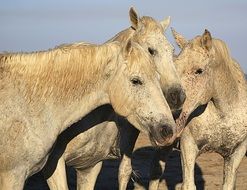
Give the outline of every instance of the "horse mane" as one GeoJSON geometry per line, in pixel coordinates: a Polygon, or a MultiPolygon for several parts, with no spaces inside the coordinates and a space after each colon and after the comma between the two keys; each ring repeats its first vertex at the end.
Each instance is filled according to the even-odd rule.
{"type": "Polygon", "coordinates": [[[239,64],[236,60],[231,57],[229,48],[228,47],[225,42],[219,39],[213,39],[213,45],[216,52],[216,59],[220,60],[221,63],[225,63],[225,66],[228,67],[232,74],[235,75],[236,79],[242,80],[240,81],[245,81],[245,78],[244,73],[239,64]]]}
{"type": "Polygon", "coordinates": [[[78,48],[79,47],[89,45],[87,46],[93,45],[97,45],[95,44],[94,44],[86,42],[78,42],[74,43],[67,43],[56,46],[55,47],[54,49],[59,49],[74,48],[78,48]]]}
{"type": "Polygon", "coordinates": [[[63,98],[62,95],[67,96],[70,94],[79,95],[87,90],[93,85],[99,82],[99,80],[102,76],[108,74],[103,72],[108,65],[108,63],[118,55],[120,50],[120,45],[116,42],[104,45],[94,45],[81,42],[80,43],[61,45],[49,50],[29,53],[4,53],[0,54],[0,75],[1,80],[5,80],[2,76],[9,76],[13,82],[20,81],[26,85],[27,92],[25,92],[26,95],[38,97],[50,97],[52,94],[59,98],[63,98]],[[75,91],[74,93],[70,93],[71,91],[75,91]]]}
{"type": "Polygon", "coordinates": [[[150,31],[148,30],[157,31],[161,31],[163,34],[163,29],[160,23],[158,22],[153,18],[149,16],[144,16],[140,18],[140,22],[142,23],[145,28],[145,30],[150,31]]]}
{"type": "Polygon", "coordinates": [[[138,31],[135,30],[131,27],[128,28],[118,33],[113,37],[105,42],[106,43],[108,43],[114,41],[125,42],[131,38],[135,36],[141,32],[149,33],[151,31],[161,31],[163,34],[163,30],[162,27],[159,22],[158,22],[153,18],[148,16],[144,16],[140,18],[140,21],[142,25],[142,27],[140,27],[138,31]],[[145,28],[145,30],[142,29],[145,28]]]}
{"type": "Polygon", "coordinates": [[[133,35],[135,31],[135,29],[134,31],[131,27],[129,28],[124,30],[118,33],[110,39],[105,42],[105,44],[108,43],[115,41],[121,42],[125,42],[129,40],[133,35]]]}

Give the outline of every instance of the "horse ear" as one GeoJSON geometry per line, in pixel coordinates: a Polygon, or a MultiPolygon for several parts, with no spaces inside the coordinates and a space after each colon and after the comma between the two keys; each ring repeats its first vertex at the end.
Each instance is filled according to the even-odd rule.
{"type": "Polygon", "coordinates": [[[162,21],[160,23],[164,31],[166,31],[166,30],[170,24],[170,20],[171,20],[170,16],[169,16],[162,21]]]}
{"type": "Polygon", "coordinates": [[[185,47],[188,42],[182,35],[176,32],[174,28],[171,28],[172,33],[175,40],[178,46],[182,49],[185,47]]]}
{"type": "Polygon", "coordinates": [[[129,11],[129,16],[131,24],[131,26],[135,31],[137,28],[139,23],[139,19],[138,15],[136,11],[132,6],[129,11]]]}
{"type": "Polygon", "coordinates": [[[125,45],[124,49],[124,53],[125,57],[129,56],[129,55],[131,52],[133,48],[132,46],[132,42],[133,41],[129,40],[128,41],[125,45]]]}
{"type": "Polygon", "coordinates": [[[212,38],[210,33],[206,28],[201,38],[201,43],[202,47],[207,48],[205,49],[210,50],[212,47],[212,38]]]}

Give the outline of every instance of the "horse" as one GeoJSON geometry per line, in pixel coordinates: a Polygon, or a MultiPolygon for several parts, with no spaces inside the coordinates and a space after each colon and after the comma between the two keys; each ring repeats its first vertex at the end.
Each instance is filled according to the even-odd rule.
{"type": "MultiPolygon", "coordinates": [[[[67,183],[64,179],[62,185],[61,181],[61,176],[66,177],[66,173],[64,169],[65,163],[75,168],[77,175],[77,189],[94,189],[94,185],[101,168],[103,160],[111,158],[122,158],[119,171],[119,189],[126,189],[132,171],[131,162],[131,156],[139,131],[134,128],[131,124],[116,115],[113,109],[102,107],[91,114],[90,118],[97,120],[97,124],[89,130],[81,134],[77,133],[75,138],[68,137],[71,132],[68,132],[58,139],[57,147],[55,146],[53,154],[50,158],[50,164],[47,164],[43,172],[50,188],[51,189],[68,189],[67,183]],[[104,116],[107,112],[109,116],[107,122],[104,116]],[[104,136],[108,136],[107,140],[104,136]]],[[[119,33],[105,43],[116,41],[124,43],[130,39],[136,42],[142,46],[146,52],[150,54],[160,75],[161,84],[162,90],[171,109],[174,110],[179,109],[183,103],[185,98],[185,94],[181,86],[180,81],[175,69],[172,58],[173,48],[163,34],[169,25],[170,21],[169,17],[160,23],[156,21],[151,17],[145,16],[140,18],[134,8],[130,8],[129,15],[131,23],[131,27],[119,33]]],[[[84,119],[74,125],[79,126],[92,126],[95,122],[90,121],[90,119],[84,119]]],[[[170,144],[173,140],[167,143],[170,144]]]]}
{"type": "Polygon", "coordinates": [[[50,50],[30,53],[4,53],[0,55],[0,78],[1,82],[0,95],[0,152],[0,188],[6,190],[13,189],[17,190],[23,188],[26,179],[33,174],[41,170],[45,163],[59,134],[94,109],[104,104],[111,104],[116,113],[127,119],[131,124],[140,130],[148,133],[153,140],[159,144],[163,144],[172,137],[175,130],[175,124],[171,112],[162,92],[159,82],[159,75],[156,71],[153,61],[140,45],[130,40],[123,45],[117,42],[102,45],[76,44],[69,47],[58,47],[50,50]]]}
{"type": "MultiPolygon", "coordinates": [[[[183,178],[182,189],[191,190],[196,189],[194,178],[194,169],[196,158],[201,154],[207,152],[215,152],[219,154],[224,158],[223,190],[230,190],[235,189],[236,178],[237,170],[243,157],[245,156],[247,148],[247,110],[246,106],[247,96],[247,88],[245,76],[239,64],[231,57],[230,52],[225,42],[219,39],[212,38],[211,34],[207,29],[203,34],[189,41],[185,39],[182,35],[173,30],[173,34],[178,45],[182,50],[174,61],[183,86],[186,92],[187,97],[183,106],[179,124],[186,124],[186,126],[181,134],[180,142],[181,154],[181,160],[183,172],[183,178]]],[[[164,149],[157,152],[159,159],[166,157],[169,151],[164,149]]],[[[150,184],[151,189],[158,189],[158,180],[153,180],[150,184]]],[[[159,171],[154,166],[153,171],[153,176],[155,174],[154,170],[160,175],[159,171]]],[[[164,170],[164,164],[161,168],[164,170]]]]}

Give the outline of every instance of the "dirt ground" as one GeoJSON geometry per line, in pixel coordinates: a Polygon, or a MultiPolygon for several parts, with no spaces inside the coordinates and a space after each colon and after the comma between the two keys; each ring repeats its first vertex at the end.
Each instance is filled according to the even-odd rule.
{"type": "MultiPolygon", "coordinates": [[[[221,186],[223,177],[223,160],[218,154],[214,153],[207,153],[200,156],[197,160],[195,171],[195,175],[196,185],[198,190],[217,190],[221,189],[221,186]]],[[[151,157],[153,149],[150,145],[148,140],[145,135],[141,134],[138,140],[135,148],[133,166],[136,173],[138,177],[132,177],[137,182],[130,181],[127,189],[147,189],[148,185],[148,176],[151,157]]],[[[179,189],[182,181],[181,167],[180,160],[180,155],[179,151],[174,151],[170,156],[168,161],[166,170],[163,176],[161,185],[159,189],[167,189],[172,190],[179,189]]],[[[104,162],[103,168],[98,178],[96,185],[96,190],[113,190],[118,189],[117,174],[119,160],[109,160],[104,162]]],[[[24,189],[25,190],[48,190],[46,183],[41,174],[36,174],[28,180],[24,189]]],[[[247,157],[245,157],[242,162],[238,171],[237,182],[237,190],[247,190],[247,157]]],[[[75,173],[72,168],[67,168],[68,174],[69,186],[71,190],[76,190],[76,182],[75,173]]]]}

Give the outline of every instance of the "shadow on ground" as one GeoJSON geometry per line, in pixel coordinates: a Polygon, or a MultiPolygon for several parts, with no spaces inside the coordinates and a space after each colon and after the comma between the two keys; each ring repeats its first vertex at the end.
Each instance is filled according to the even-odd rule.
{"type": "MultiPolygon", "coordinates": [[[[134,187],[142,188],[143,189],[147,189],[148,185],[149,173],[150,164],[154,149],[151,147],[144,147],[136,150],[134,153],[133,167],[135,171],[135,175],[132,178],[128,185],[128,189],[134,189],[134,187]],[[133,179],[135,182],[134,184],[133,179]]],[[[118,182],[117,177],[119,162],[119,160],[108,160],[104,162],[102,170],[98,178],[95,189],[98,190],[109,190],[118,189],[118,182]]],[[[165,172],[162,178],[162,183],[164,182],[167,186],[169,190],[175,190],[175,187],[182,182],[182,176],[179,151],[173,151],[169,158],[167,162],[167,167],[165,172]]],[[[27,182],[25,186],[24,190],[49,190],[49,189],[41,173],[38,173],[31,177],[27,182]]],[[[195,170],[197,190],[203,190],[204,185],[204,181],[202,177],[202,172],[198,165],[196,165],[195,170]]],[[[76,178],[75,171],[71,168],[67,168],[67,170],[69,185],[70,190],[76,190],[76,178]]]]}

